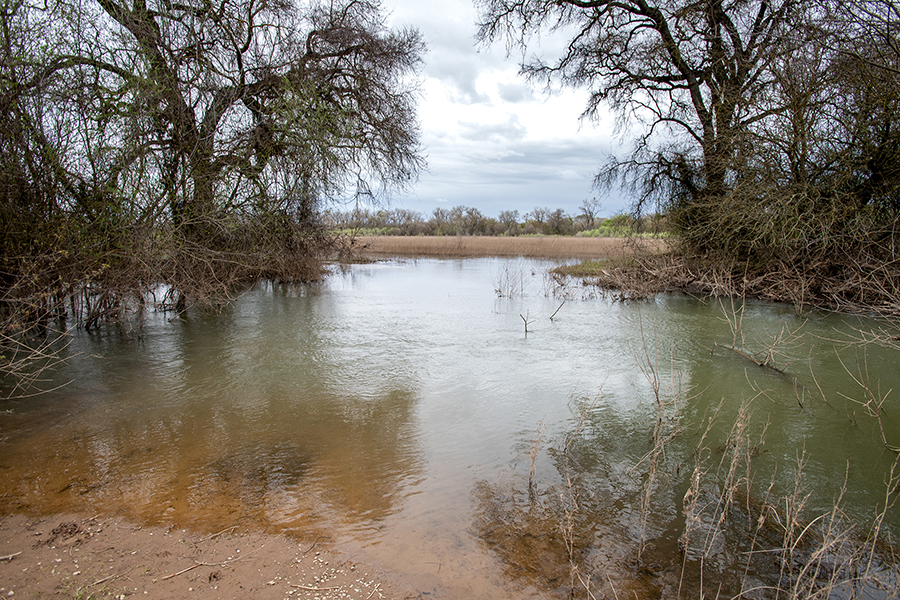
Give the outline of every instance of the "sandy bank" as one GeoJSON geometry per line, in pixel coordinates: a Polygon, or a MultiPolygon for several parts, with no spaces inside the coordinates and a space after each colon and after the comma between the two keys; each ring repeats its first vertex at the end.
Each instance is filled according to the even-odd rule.
{"type": "Polygon", "coordinates": [[[299,543],[280,535],[246,534],[234,529],[210,535],[200,535],[183,530],[138,526],[115,517],[59,515],[45,518],[11,515],[0,519],[0,598],[44,598],[54,596],[84,599],[116,598],[191,599],[205,600],[247,598],[256,600],[287,599],[397,600],[419,596],[401,590],[387,581],[386,576],[327,549],[324,543],[299,543]]]}

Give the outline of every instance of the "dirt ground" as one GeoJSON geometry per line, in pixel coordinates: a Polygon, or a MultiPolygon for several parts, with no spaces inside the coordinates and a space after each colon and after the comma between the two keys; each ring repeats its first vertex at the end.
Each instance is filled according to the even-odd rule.
{"type": "Polygon", "coordinates": [[[212,535],[199,535],[181,529],[143,528],[113,517],[60,515],[48,518],[30,518],[21,514],[0,518],[0,598],[26,599],[56,597],[82,600],[108,598],[196,599],[201,600],[248,598],[290,600],[324,599],[359,600],[393,600],[419,598],[419,594],[402,590],[386,580],[386,576],[327,549],[324,541],[304,544],[279,536],[260,534],[244,534],[232,529],[212,535]]]}

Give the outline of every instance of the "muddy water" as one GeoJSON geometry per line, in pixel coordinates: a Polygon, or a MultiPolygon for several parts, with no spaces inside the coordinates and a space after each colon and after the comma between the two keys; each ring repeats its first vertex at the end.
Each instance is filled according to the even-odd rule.
{"type": "MultiPolygon", "coordinates": [[[[546,276],[547,262],[482,259],[458,261],[427,260],[357,265],[343,269],[322,285],[294,289],[268,285],[249,291],[227,311],[184,318],[149,313],[141,326],[100,333],[73,332],[66,366],[42,385],[62,389],[36,398],[1,403],[0,510],[40,513],[59,511],[116,512],[151,524],[175,524],[213,532],[234,526],[323,539],[387,570],[421,592],[463,598],[548,598],[567,593],[574,562],[594,590],[649,598],[667,590],[683,558],[677,543],[686,530],[683,499],[696,472],[715,481],[742,447],[748,460],[738,496],[748,507],[790,495],[796,486],[798,459],[807,520],[829,509],[844,485],[843,509],[860,525],[871,523],[884,505],[886,477],[897,456],[884,444],[900,446],[900,351],[853,341],[884,326],[873,319],[798,313],[791,308],[751,302],[742,307],[678,296],[627,305],[587,293],[576,285],[561,290],[546,276]],[[666,452],[653,454],[654,428],[661,418],[666,452]],[[745,354],[778,368],[758,367],[745,354]]],[[[724,574],[746,549],[723,534],[704,554],[724,574]]],[[[900,516],[890,508],[883,529],[900,535],[900,516]]]]}

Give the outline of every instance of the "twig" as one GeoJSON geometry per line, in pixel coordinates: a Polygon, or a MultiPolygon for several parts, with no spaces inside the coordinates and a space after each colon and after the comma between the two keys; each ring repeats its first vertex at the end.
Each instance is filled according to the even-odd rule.
{"type": "Polygon", "coordinates": [[[381,584],[379,583],[377,583],[371,593],[367,596],[366,600],[369,600],[378,590],[381,584]]]}
{"type": "Polygon", "coordinates": [[[615,600],[619,600],[618,595],[611,579],[608,573],[607,572],[606,577],[609,583],[611,589],[615,598],[615,600]]]}
{"type": "Polygon", "coordinates": [[[305,590],[314,591],[324,591],[331,590],[340,589],[341,586],[326,587],[315,587],[307,586],[296,584],[291,584],[290,587],[297,588],[305,590]]]}
{"type": "Polygon", "coordinates": [[[542,444],[544,440],[543,434],[544,424],[543,418],[538,427],[535,438],[533,440],[530,455],[529,488],[529,497],[533,499],[535,492],[536,461],[542,444]]]}
{"type": "Polygon", "coordinates": [[[14,557],[19,555],[23,553],[21,551],[15,553],[4,556],[0,556],[0,561],[6,560],[7,561],[11,562],[11,561],[14,557]]]}
{"type": "Polygon", "coordinates": [[[529,320],[526,312],[526,315],[524,316],[520,314],[519,316],[520,316],[524,323],[525,331],[526,336],[528,332],[528,326],[529,320]]]}
{"type": "Polygon", "coordinates": [[[211,535],[206,539],[211,540],[227,532],[231,532],[232,534],[235,529],[236,529],[237,525],[227,528],[217,533],[211,535]]]}
{"type": "MultiPolygon", "coordinates": [[[[197,563],[193,565],[182,570],[178,572],[161,578],[162,580],[166,580],[170,579],[194,569],[201,566],[204,566],[204,563],[197,563]]],[[[212,565],[206,565],[209,566],[214,566],[212,565]]]]}
{"type": "Polygon", "coordinates": [[[132,567],[122,573],[110,575],[97,581],[93,583],[88,587],[96,586],[105,582],[112,579],[123,576],[129,572],[135,567],[132,567]]]}
{"type": "MultiPolygon", "coordinates": [[[[216,563],[209,563],[199,562],[178,572],[161,578],[161,580],[166,580],[185,573],[198,567],[203,566],[214,567],[227,565],[247,557],[245,556],[239,556],[239,557],[216,563]]],[[[258,550],[262,549],[266,545],[264,544],[246,554],[249,555],[258,550]]]]}

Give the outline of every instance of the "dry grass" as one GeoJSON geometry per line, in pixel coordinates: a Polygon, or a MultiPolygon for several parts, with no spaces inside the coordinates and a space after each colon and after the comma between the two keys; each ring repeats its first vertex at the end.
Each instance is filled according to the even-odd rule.
{"type": "Polygon", "coordinates": [[[569,258],[585,259],[616,258],[633,255],[636,248],[655,252],[663,249],[664,241],[649,239],[632,240],[621,238],[544,237],[437,236],[361,236],[354,239],[354,248],[359,255],[375,258],[392,256],[450,258],[487,257],[569,258]]]}

